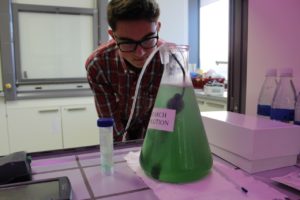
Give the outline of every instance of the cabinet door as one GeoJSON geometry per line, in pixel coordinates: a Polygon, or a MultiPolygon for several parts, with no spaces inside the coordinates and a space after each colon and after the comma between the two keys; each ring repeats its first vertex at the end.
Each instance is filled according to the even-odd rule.
{"type": "Polygon", "coordinates": [[[62,141],[61,120],[60,107],[53,107],[19,108],[11,108],[7,107],[8,119],[8,126],[10,138],[10,142],[11,152],[20,151],[24,150],[28,152],[47,151],[47,150],[62,149],[62,141]]]}
{"type": "Polygon", "coordinates": [[[6,111],[6,107],[4,103],[4,100],[1,96],[0,98],[0,156],[6,155],[9,154],[9,146],[8,137],[7,124],[6,111]]]}
{"type": "Polygon", "coordinates": [[[99,138],[97,124],[97,118],[96,109],[94,104],[84,104],[86,105],[66,106],[62,108],[62,116],[63,138],[63,144],[64,148],[69,148],[87,146],[95,145],[99,144],[99,138]]]}

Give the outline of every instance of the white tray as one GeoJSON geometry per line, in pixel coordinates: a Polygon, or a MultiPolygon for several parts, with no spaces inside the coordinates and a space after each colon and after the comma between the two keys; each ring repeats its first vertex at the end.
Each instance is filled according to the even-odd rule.
{"type": "Polygon", "coordinates": [[[293,172],[291,173],[290,173],[284,176],[271,178],[272,180],[277,182],[288,186],[291,187],[300,191],[300,173],[298,172],[293,172]]]}

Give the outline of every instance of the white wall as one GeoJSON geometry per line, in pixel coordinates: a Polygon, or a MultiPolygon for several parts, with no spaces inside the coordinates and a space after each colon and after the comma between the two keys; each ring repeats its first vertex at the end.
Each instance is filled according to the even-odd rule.
{"type": "Polygon", "coordinates": [[[267,68],[273,67],[278,69],[286,67],[293,68],[294,72],[294,82],[298,93],[300,89],[300,25],[299,21],[300,17],[300,0],[249,0],[248,31],[247,80],[246,103],[246,114],[252,115],[256,115],[256,106],[260,88],[264,79],[264,73],[267,68]]]}
{"type": "Polygon", "coordinates": [[[157,0],[158,3],[161,11],[160,20],[162,24],[160,32],[160,37],[165,40],[171,42],[173,42],[179,44],[188,44],[188,1],[184,0],[177,0],[173,1],[167,0],[157,0]]]}

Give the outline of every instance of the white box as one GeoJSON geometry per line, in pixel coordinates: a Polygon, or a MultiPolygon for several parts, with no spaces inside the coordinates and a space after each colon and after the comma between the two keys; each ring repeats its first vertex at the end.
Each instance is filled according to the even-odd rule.
{"type": "Polygon", "coordinates": [[[212,111],[210,112],[201,112],[202,117],[209,143],[212,152],[222,158],[248,172],[253,173],[288,166],[295,165],[297,161],[297,156],[300,151],[300,126],[295,125],[272,120],[255,116],[251,116],[225,111],[212,111]]]}

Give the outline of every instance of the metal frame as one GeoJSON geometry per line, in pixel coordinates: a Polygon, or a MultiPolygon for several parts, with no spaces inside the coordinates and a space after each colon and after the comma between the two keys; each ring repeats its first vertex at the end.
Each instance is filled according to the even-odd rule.
{"type": "Polygon", "coordinates": [[[229,68],[228,77],[228,100],[227,109],[232,112],[245,113],[246,106],[247,70],[247,48],[248,39],[247,41],[248,25],[248,0],[230,0],[230,23],[229,27],[230,31],[229,37],[229,57],[228,64],[229,68]]]}
{"type": "Polygon", "coordinates": [[[0,11],[1,15],[0,20],[0,33],[2,64],[2,72],[3,90],[5,94],[5,99],[7,100],[11,100],[16,99],[16,87],[14,83],[15,83],[15,70],[14,51],[13,38],[11,34],[13,30],[11,21],[12,17],[11,0],[3,0],[1,1],[0,2],[0,11]]]}

